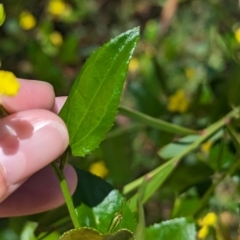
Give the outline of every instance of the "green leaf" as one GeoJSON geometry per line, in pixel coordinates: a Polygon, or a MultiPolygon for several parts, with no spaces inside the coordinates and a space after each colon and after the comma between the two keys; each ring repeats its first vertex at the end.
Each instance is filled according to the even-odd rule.
{"type": "MultiPolygon", "coordinates": [[[[149,179],[147,180],[145,189],[142,200],[142,203],[145,203],[153,194],[163,183],[171,173],[175,167],[175,163],[173,162],[168,162],[164,164],[158,169],[157,170],[156,168],[157,172],[155,176],[154,174],[152,178],[149,174],[149,179]]],[[[130,198],[129,202],[129,206],[131,210],[131,211],[135,212],[137,208],[138,194],[139,193],[136,193],[130,198]]],[[[146,178],[148,178],[147,175],[146,178]]],[[[132,183],[135,184],[135,182],[132,183]]]]}
{"type": "Polygon", "coordinates": [[[72,154],[76,156],[84,156],[89,153],[97,147],[113,124],[117,111],[121,96],[124,83],[126,76],[128,64],[139,37],[139,28],[135,28],[116,37],[92,54],[87,61],[73,85],[68,98],[60,113],[60,115],[65,122],[69,131],[70,141],[70,146],[72,150],[72,154]]]}
{"type": "Polygon", "coordinates": [[[96,230],[92,228],[81,228],[79,229],[75,229],[64,233],[59,239],[60,240],[135,240],[133,233],[125,229],[122,229],[113,234],[102,234],[96,230]]]}
{"type": "Polygon", "coordinates": [[[158,155],[162,158],[167,159],[175,157],[177,155],[186,149],[191,144],[201,136],[199,135],[188,135],[190,136],[186,136],[173,143],[168,144],[161,149],[160,150],[158,153],[158,155]]]}
{"type": "MultiPolygon", "coordinates": [[[[75,209],[80,219],[83,226],[89,227],[93,227],[100,231],[100,232],[105,233],[109,232],[109,229],[118,230],[122,228],[128,229],[133,232],[136,227],[136,222],[133,214],[130,210],[125,200],[117,190],[112,190],[108,195],[101,203],[96,206],[92,207],[85,205],[87,204],[82,204],[75,209]],[[112,226],[116,217],[120,217],[120,221],[117,223],[113,229],[112,226]]],[[[88,190],[91,191],[91,189],[88,190]]]]}
{"type": "Polygon", "coordinates": [[[36,237],[34,235],[34,231],[36,227],[37,223],[35,222],[26,222],[21,232],[21,240],[23,239],[36,240],[36,237]]]}
{"type": "Polygon", "coordinates": [[[168,240],[172,239],[177,240],[196,240],[196,232],[195,227],[193,223],[187,221],[187,219],[183,218],[177,218],[179,219],[175,219],[163,222],[159,224],[155,224],[151,226],[146,229],[146,239],[149,240],[168,240]]]}
{"type": "Polygon", "coordinates": [[[171,214],[173,218],[180,217],[184,217],[193,216],[195,213],[199,208],[201,203],[199,198],[197,197],[179,197],[175,200],[172,212],[172,214],[171,214]]]}
{"type": "Polygon", "coordinates": [[[209,159],[207,162],[209,165],[213,170],[228,169],[235,160],[236,159],[234,155],[229,149],[229,147],[223,139],[223,142],[220,143],[213,146],[210,151],[208,159],[209,159]]]}
{"type": "Polygon", "coordinates": [[[191,164],[179,164],[178,166],[168,179],[166,181],[164,185],[164,188],[166,188],[170,191],[180,195],[181,193],[194,186],[197,187],[197,185],[203,183],[203,181],[206,185],[208,181],[209,180],[211,184],[211,178],[214,173],[214,172],[210,166],[206,163],[202,161],[198,161],[194,162],[191,162],[191,164]]]}
{"type": "Polygon", "coordinates": [[[75,207],[79,206],[82,202],[83,203],[90,207],[94,207],[101,203],[108,195],[113,189],[113,187],[108,183],[99,177],[88,172],[77,168],[75,168],[78,178],[78,184],[75,192],[73,196],[74,203],[75,207]]]}

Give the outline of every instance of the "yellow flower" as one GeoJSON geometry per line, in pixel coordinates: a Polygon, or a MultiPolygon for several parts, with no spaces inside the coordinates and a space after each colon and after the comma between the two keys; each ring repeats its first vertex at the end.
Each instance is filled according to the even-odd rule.
{"type": "Polygon", "coordinates": [[[201,151],[206,154],[208,154],[212,146],[213,142],[209,141],[206,142],[201,145],[201,151]]]}
{"type": "Polygon", "coordinates": [[[174,94],[169,97],[168,108],[169,111],[174,112],[178,112],[183,113],[187,111],[189,104],[189,100],[188,100],[184,91],[180,89],[174,94]]]}
{"type": "Polygon", "coordinates": [[[5,71],[1,71],[0,69],[0,95],[13,96],[14,96],[18,93],[20,86],[20,84],[15,76],[12,72],[5,71]]]}
{"type": "Polygon", "coordinates": [[[132,58],[129,64],[129,71],[133,73],[135,73],[139,68],[139,62],[137,58],[132,58]]]}
{"type": "Polygon", "coordinates": [[[89,170],[92,173],[102,178],[106,177],[108,174],[108,170],[104,162],[105,161],[99,160],[101,161],[98,161],[94,163],[91,164],[89,170]]]}
{"type": "Polygon", "coordinates": [[[240,28],[238,28],[235,32],[235,38],[239,44],[240,42],[240,28]]]}
{"type": "Polygon", "coordinates": [[[0,27],[2,25],[6,17],[6,15],[4,9],[3,4],[0,4],[0,27]]]}
{"type": "Polygon", "coordinates": [[[29,12],[27,11],[25,11],[20,14],[19,23],[20,27],[25,30],[30,30],[36,26],[36,22],[37,22],[35,17],[29,12]]]}
{"type": "Polygon", "coordinates": [[[217,221],[217,216],[214,212],[210,212],[208,213],[201,219],[199,219],[198,223],[201,227],[198,233],[198,238],[201,239],[205,239],[208,234],[209,230],[209,227],[212,227],[216,225],[217,221]]]}
{"type": "Polygon", "coordinates": [[[186,68],[185,71],[186,78],[189,80],[191,80],[195,77],[196,73],[195,69],[191,68],[186,68]]]}
{"type": "Polygon", "coordinates": [[[207,214],[202,220],[202,224],[205,225],[209,226],[213,226],[215,225],[217,221],[217,217],[215,213],[213,212],[211,212],[207,214]]]}
{"type": "Polygon", "coordinates": [[[66,3],[62,0],[50,0],[50,1],[47,7],[47,10],[51,15],[58,16],[64,15],[67,7],[66,3]]]}
{"type": "Polygon", "coordinates": [[[60,32],[56,31],[52,32],[49,36],[49,38],[51,42],[54,46],[61,46],[63,42],[63,38],[60,32]]]}
{"type": "Polygon", "coordinates": [[[203,226],[198,232],[198,238],[201,239],[205,239],[207,236],[209,231],[209,227],[207,226],[203,226]]]}

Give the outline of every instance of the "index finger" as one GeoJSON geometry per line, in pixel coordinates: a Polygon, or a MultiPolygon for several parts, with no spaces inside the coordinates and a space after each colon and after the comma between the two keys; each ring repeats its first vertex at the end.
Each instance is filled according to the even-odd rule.
{"type": "Polygon", "coordinates": [[[55,96],[53,88],[49,83],[41,81],[33,80],[18,79],[20,83],[21,86],[19,91],[17,95],[13,97],[2,97],[2,103],[3,107],[7,110],[8,113],[13,113],[30,109],[44,109],[51,110],[54,104],[55,98],[55,96]]]}

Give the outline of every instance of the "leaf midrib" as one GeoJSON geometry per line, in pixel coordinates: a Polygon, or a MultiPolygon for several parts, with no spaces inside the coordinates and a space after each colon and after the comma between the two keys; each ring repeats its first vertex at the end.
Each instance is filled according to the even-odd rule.
{"type": "MultiPolygon", "coordinates": [[[[93,97],[92,100],[85,111],[85,112],[82,117],[79,123],[79,126],[76,131],[74,135],[73,134],[71,141],[70,139],[71,143],[75,137],[77,132],[79,131],[81,123],[82,123],[86,116],[88,112],[91,107],[93,102],[95,101],[96,97],[98,94],[102,86],[105,81],[107,76],[108,76],[108,74],[114,63],[114,61],[113,61],[110,68],[108,70],[103,80],[102,80],[93,97]]],[[[94,68],[96,66],[93,63],[96,63],[98,58],[98,57],[102,54],[98,53],[94,61],[92,64],[89,65],[89,67],[93,65],[94,68]]],[[[83,73],[82,76],[83,76],[86,71],[87,68],[86,68],[83,73]]],[[[75,143],[74,145],[82,140],[81,138],[81,140],[75,143]]],[[[99,75],[98,70],[97,73],[99,75]]],[[[79,79],[79,83],[80,85],[80,81],[79,79]]],[[[104,49],[105,51],[107,50],[105,49],[104,49]]],[[[115,55],[117,55],[116,53],[115,55]]],[[[99,77],[101,76],[97,76],[99,77]]]]}

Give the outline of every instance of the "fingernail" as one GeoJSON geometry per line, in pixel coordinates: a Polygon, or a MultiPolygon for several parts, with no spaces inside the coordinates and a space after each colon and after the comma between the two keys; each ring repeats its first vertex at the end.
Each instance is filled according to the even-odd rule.
{"type": "Polygon", "coordinates": [[[0,163],[3,169],[5,179],[8,185],[13,185],[27,178],[37,171],[44,167],[57,158],[66,148],[68,144],[68,134],[65,126],[61,119],[56,115],[46,110],[41,110],[30,110],[14,114],[0,120],[0,163]]]}

